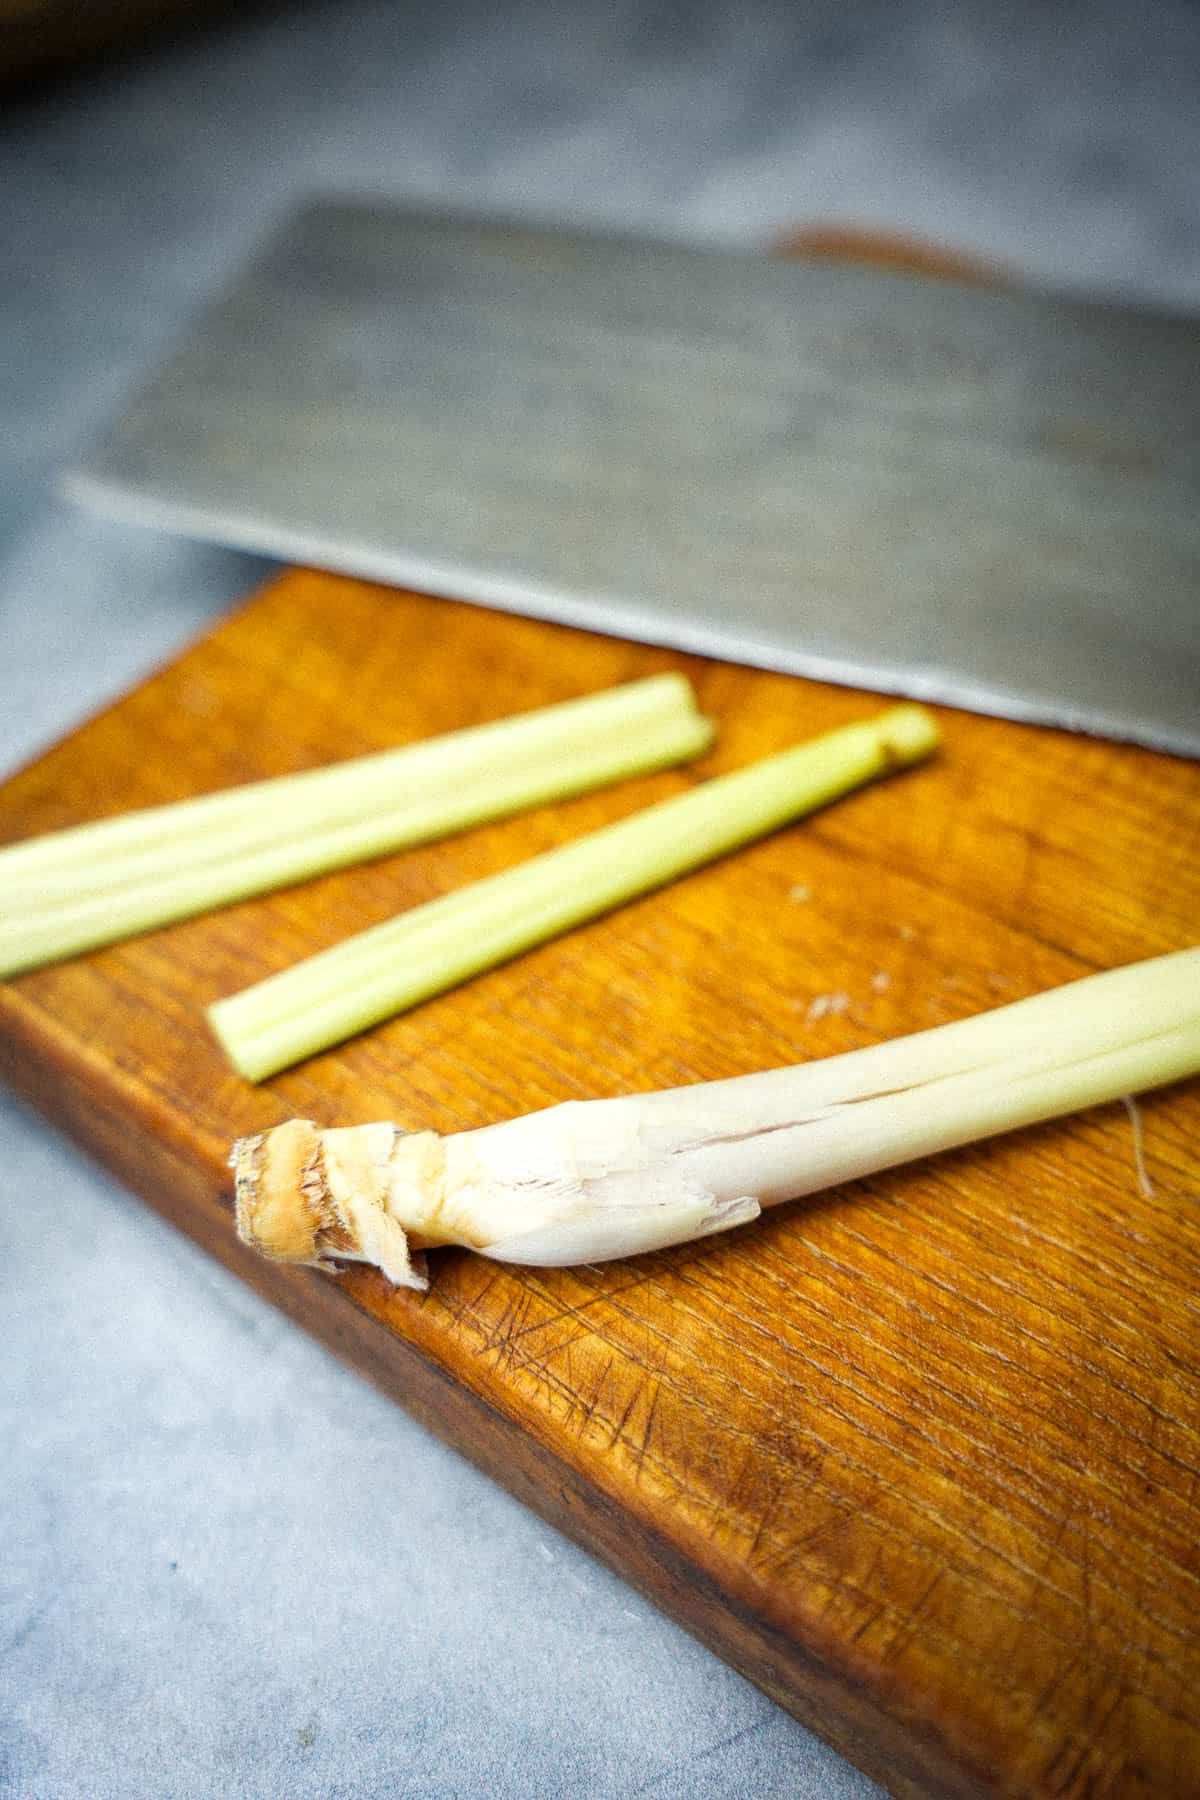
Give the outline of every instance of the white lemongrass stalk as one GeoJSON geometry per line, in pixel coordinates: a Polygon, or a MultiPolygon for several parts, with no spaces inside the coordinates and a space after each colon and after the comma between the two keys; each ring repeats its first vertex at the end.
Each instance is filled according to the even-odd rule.
{"type": "Polygon", "coordinates": [[[419,1251],[436,1245],[460,1244],[498,1261],[538,1266],[592,1263],[700,1238],[755,1218],[761,1209],[897,1164],[1200,1073],[1200,949],[1190,949],[1083,980],[967,1020],[824,1061],[655,1093],[564,1104],[483,1129],[441,1137],[381,1123],[325,1131],[298,1119],[234,1146],[239,1234],[269,1257],[329,1268],[342,1258],[375,1263],[395,1283],[423,1289],[428,1281],[419,1251]]]}
{"type": "Polygon", "coordinates": [[[617,780],[691,759],[710,747],[714,728],[698,713],[689,683],[670,673],[537,712],[292,777],[283,777],[71,829],[0,850],[0,975],[10,974],[206,910],[617,780]]]}
{"type": "Polygon", "coordinates": [[[738,847],[890,770],[922,760],[937,744],[937,727],[925,709],[906,704],[711,781],[553,851],[387,922],[210,1007],[210,1023],[235,1067],[248,1079],[260,1080],[469,977],[738,847]]]}

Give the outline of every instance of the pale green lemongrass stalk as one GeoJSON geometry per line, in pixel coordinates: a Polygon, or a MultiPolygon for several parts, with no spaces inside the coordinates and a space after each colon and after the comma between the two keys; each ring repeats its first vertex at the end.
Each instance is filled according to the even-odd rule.
{"type": "Polygon", "coordinates": [[[387,922],[210,1007],[209,1020],[234,1065],[247,1079],[259,1080],[640,894],[647,892],[891,770],[921,760],[937,745],[937,727],[925,709],[907,704],[718,778],[578,840],[387,922]]]}
{"type": "Polygon", "coordinates": [[[0,974],[11,974],[221,905],[627,777],[687,761],[708,749],[714,733],[682,679],[667,675],[530,715],[347,764],[75,828],[0,852],[0,974]]]}
{"type": "Polygon", "coordinates": [[[603,741],[616,732],[636,730],[698,710],[687,678],[670,672],[535,710],[288,776],[276,777],[80,825],[5,847],[0,853],[0,874],[6,883],[27,872],[89,880],[103,859],[126,859],[142,851],[157,856],[165,839],[175,844],[211,837],[221,851],[247,834],[255,841],[264,824],[305,830],[358,816],[364,796],[371,805],[394,802],[503,766],[537,765],[565,750],[603,741]]]}
{"type": "Polygon", "coordinates": [[[484,1129],[442,1137],[381,1124],[324,1131],[298,1120],[234,1147],[240,1233],[266,1255],[328,1268],[342,1258],[374,1262],[396,1283],[422,1288],[427,1282],[417,1249],[458,1243],[499,1261],[535,1266],[593,1263],[700,1238],[751,1220],[767,1207],[918,1158],[1200,1073],[1200,949],[1191,949],[1083,980],[968,1020],[824,1061],[655,1093],[564,1104],[484,1129]]]}

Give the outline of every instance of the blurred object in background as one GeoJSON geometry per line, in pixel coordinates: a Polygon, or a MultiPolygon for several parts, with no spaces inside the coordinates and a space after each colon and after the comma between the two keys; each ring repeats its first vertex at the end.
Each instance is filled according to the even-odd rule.
{"type": "Polygon", "coordinates": [[[784,236],[776,246],[778,255],[817,258],[882,270],[987,287],[1008,287],[1011,283],[1010,273],[998,264],[910,234],[831,223],[801,228],[784,236]]]}
{"type": "Polygon", "coordinates": [[[516,226],[437,208],[319,199],[297,208],[65,480],[68,493],[114,518],[683,650],[1200,755],[1197,510],[1200,505],[1200,327],[1195,320],[979,288],[983,261],[901,235],[823,224],[791,236],[803,259],[516,226]]]}
{"type": "Polygon", "coordinates": [[[234,11],[228,0],[0,0],[0,90],[29,80],[64,72],[78,63],[109,50],[137,44],[182,29],[200,20],[234,11]]]}

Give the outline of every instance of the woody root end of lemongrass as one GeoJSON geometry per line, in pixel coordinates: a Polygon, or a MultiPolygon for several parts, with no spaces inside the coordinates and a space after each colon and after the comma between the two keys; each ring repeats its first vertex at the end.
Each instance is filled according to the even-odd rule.
{"type": "Polygon", "coordinates": [[[425,1289],[424,1249],[459,1244],[502,1263],[560,1267],[621,1258],[708,1236],[755,1219],[762,1209],[919,1157],[1179,1080],[1200,1070],[1200,951],[1199,947],[1101,974],[960,1022],[822,1061],[661,1092],[564,1104],[483,1129],[443,1136],[382,1123],[324,1130],[296,1119],[234,1146],[238,1230],[243,1240],[271,1258],[333,1270],[342,1260],[375,1264],[396,1285],[425,1289]]]}

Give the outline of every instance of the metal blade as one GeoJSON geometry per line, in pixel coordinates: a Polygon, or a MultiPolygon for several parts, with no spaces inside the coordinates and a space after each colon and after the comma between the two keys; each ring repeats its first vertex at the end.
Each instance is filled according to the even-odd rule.
{"type": "Polygon", "coordinates": [[[328,201],[299,213],[69,480],[70,492],[104,511],[292,558],[706,654],[1200,754],[1200,323],[1194,320],[744,254],[546,232],[328,201]]]}

